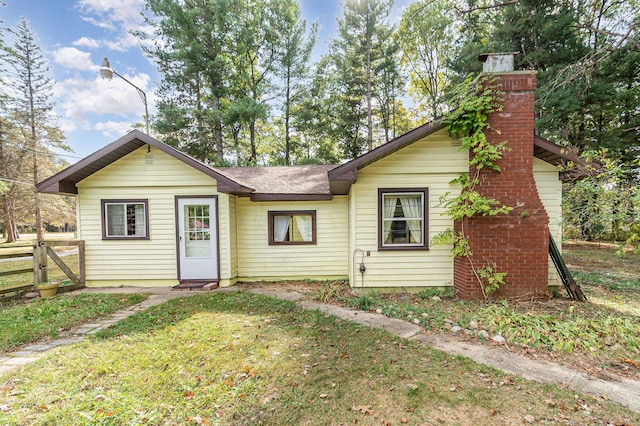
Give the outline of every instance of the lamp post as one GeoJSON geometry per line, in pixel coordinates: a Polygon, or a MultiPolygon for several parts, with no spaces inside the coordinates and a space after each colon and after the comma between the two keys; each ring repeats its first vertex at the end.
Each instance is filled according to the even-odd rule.
{"type": "Polygon", "coordinates": [[[103,60],[100,70],[101,78],[111,80],[114,74],[119,77],[132,86],[136,89],[138,94],[144,105],[145,109],[145,114],[146,132],[149,136],[149,120],[147,100],[146,93],[130,81],[118,73],[110,67],[109,60],[105,57],[103,60]]]}

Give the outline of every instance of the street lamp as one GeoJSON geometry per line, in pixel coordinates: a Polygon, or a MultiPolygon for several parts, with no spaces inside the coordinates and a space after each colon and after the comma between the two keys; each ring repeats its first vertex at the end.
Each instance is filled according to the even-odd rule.
{"type": "Polygon", "coordinates": [[[147,100],[146,93],[130,81],[118,73],[110,67],[109,60],[105,57],[103,60],[100,70],[101,78],[111,80],[114,74],[116,75],[135,88],[137,92],[145,107],[145,113],[146,133],[149,134],[149,120],[147,100]]]}

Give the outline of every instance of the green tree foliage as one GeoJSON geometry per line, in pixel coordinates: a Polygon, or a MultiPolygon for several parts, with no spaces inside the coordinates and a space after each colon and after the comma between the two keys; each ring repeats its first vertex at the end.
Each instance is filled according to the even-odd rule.
{"type": "Polygon", "coordinates": [[[381,121],[375,125],[380,130],[381,139],[388,139],[389,129],[394,120],[391,114],[397,111],[396,107],[401,85],[397,64],[399,51],[392,36],[393,30],[388,23],[388,18],[393,2],[389,0],[348,0],[343,3],[343,15],[338,21],[338,38],[331,42],[330,51],[327,60],[333,64],[322,68],[335,72],[332,101],[334,101],[335,120],[332,130],[333,136],[341,146],[342,157],[353,158],[372,148],[374,136],[377,132],[374,128],[374,117],[381,121]]]}
{"type": "MultiPolygon", "coordinates": [[[[313,37],[306,35],[306,23],[301,21],[298,3],[294,0],[279,1],[275,0],[214,0],[205,2],[193,0],[178,2],[167,0],[147,0],[146,5],[151,14],[146,20],[155,30],[153,35],[136,32],[140,39],[151,39],[154,46],[145,50],[156,63],[163,77],[159,90],[158,117],[153,126],[167,141],[200,159],[218,164],[227,163],[234,153],[238,164],[256,164],[260,150],[259,141],[269,140],[269,134],[260,135],[258,130],[268,128],[273,104],[279,99],[296,93],[297,79],[301,78],[308,59],[313,37]],[[289,82],[288,91],[282,89],[279,83],[282,78],[289,82]]],[[[290,98],[280,103],[290,106],[291,102],[290,98]]]]}
{"type": "Polygon", "coordinates": [[[454,50],[454,44],[456,35],[451,3],[447,0],[434,1],[430,0],[422,0],[410,4],[403,13],[397,33],[397,37],[402,48],[401,66],[408,75],[409,79],[409,93],[416,104],[415,111],[422,120],[430,120],[441,116],[445,111],[446,105],[445,90],[451,83],[449,61],[454,50]]]}
{"type": "Polygon", "coordinates": [[[632,243],[640,241],[640,190],[628,175],[637,173],[637,169],[632,171],[620,160],[610,159],[605,149],[594,151],[589,151],[584,154],[586,160],[596,160],[600,163],[597,169],[590,168],[585,178],[573,183],[565,185],[563,204],[567,233],[570,237],[588,240],[600,240],[605,239],[632,243]]]}
{"type": "Polygon", "coordinates": [[[207,1],[187,0],[180,2],[169,0],[145,0],[145,6],[153,14],[145,19],[154,29],[153,37],[141,32],[134,33],[143,40],[151,37],[152,47],[145,48],[148,55],[153,59],[162,75],[162,81],[159,88],[158,117],[154,125],[157,131],[165,136],[165,141],[184,150],[199,159],[220,163],[224,160],[222,117],[222,99],[227,95],[233,69],[230,58],[232,52],[230,35],[236,24],[234,18],[240,7],[240,0],[217,0],[207,1]]]}
{"type": "Polygon", "coordinates": [[[339,163],[341,156],[338,144],[333,141],[337,130],[336,124],[340,119],[338,113],[333,106],[338,103],[339,92],[336,88],[338,84],[337,75],[334,61],[328,56],[324,56],[318,63],[309,85],[302,90],[300,102],[295,104],[294,126],[296,127],[300,142],[298,149],[299,157],[298,164],[314,164],[318,163],[335,164],[339,163]]]}
{"type": "Polygon", "coordinates": [[[309,78],[309,63],[312,50],[316,42],[318,23],[313,24],[309,33],[307,33],[307,24],[305,20],[301,20],[297,10],[296,25],[285,34],[283,49],[280,59],[280,68],[279,73],[282,78],[284,126],[284,137],[285,141],[284,152],[284,164],[289,165],[292,161],[292,154],[296,149],[296,145],[300,145],[299,137],[295,145],[292,139],[292,116],[302,111],[295,107],[302,102],[304,91],[304,84],[309,78]]]}
{"type": "MultiPolygon", "coordinates": [[[[627,162],[634,161],[633,146],[637,146],[637,132],[638,112],[634,105],[638,106],[638,54],[640,47],[637,28],[640,14],[640,5],[636,0],[621,2],[609,0],[519,0],[521,1],[479,5],[469,2],[466,14],[470,25],[483,25],[485,28],[474,27],[464,35],[462,52],[473,51],[477,52],[506,51],[518,52],[515,67],[538,70],[537,115],[536,128],[539,133],[558,142],[584,150],[606,147],[609,156],[623,156],[627,162]],[[491,28],[485,37],[477,37],[487,28],[491,28]]],[[[464,76],[475,65],[470,62],[471,58],[462,54],[463,59],[453,63],[459,73],[464,76]]]]}

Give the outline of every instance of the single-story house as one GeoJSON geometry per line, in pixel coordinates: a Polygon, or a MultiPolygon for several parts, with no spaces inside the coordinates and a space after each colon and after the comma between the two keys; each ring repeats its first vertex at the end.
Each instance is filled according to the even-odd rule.
{"type": "MultiPolygon", "coordinates": [[[[76,195],[78,239],[85,240],[87,286],[174,286],[186,282],[218,282],[220,286],[257,280],[347,279],[354,290],[404,291],[454,286],[463,297],[479,297],[471,287],[471,273],[451,257],[451,246],[429,244],[432,236],[455,225],[438,200],[448,192],[460,192],[460,185],[449,183],[469,168],[469,152],[460,149],[460,142],[450,136],[440,120],[423,125],[340,166],[316,165],[281,167],[211,167],[139,131],[133,131],[37,185],[39,192],[76,195]]],[[[507,225],[497,222],[467,226],[478,264],[510,259],[504,268],[513,279],[516,297],[540,296],[548,291],[548,286],[561,284],[547,253],[549,233],[561,242],[561,176],[558,165],[577,159],[557,145],[534,135],[533,120],[534,72],[511,72],[498,76],[505,93],[505,108],[491,117],[493,127],[500,130],[499,140],[507,140],[510,150],[501,161],[500,185],[488,174],[482,180],[484,186],[498,190],[494,196],[515,209],[507,225]],[[530,246],[539,254],[542,247],[544,257],[536,263],[528,252],[530,246]],[[533,272],[535,283],[525,283],[533,272]],[[542,228],[537,235],[531,228],[542,228]]]]}

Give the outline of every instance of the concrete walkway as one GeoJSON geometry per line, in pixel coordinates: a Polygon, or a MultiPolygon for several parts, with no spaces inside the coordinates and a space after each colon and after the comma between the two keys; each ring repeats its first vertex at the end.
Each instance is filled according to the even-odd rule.
{"type": "Polygon", "coordinates": [[[480,364],[484,364],[511,374],[518,375],[530,380],[564,386],[582,393],[587,393],[613,401],[640,413],[640,382],[622,378],[618,381],[607,381],[570,368],[547,361],[539,361],[511,352],[505,347],[493,347],[458,341],[443,335],[426,335],[418,325],[379,314],[348,309],[337,306],[303,301],[304,296],[294,291],[285,291],[271,287],[247,289],[252,293],[263,294],[291,301],[307,309],[313,309],[367,326],[384,329],[397,336],[418,342],[444,352],[469,358],[480,364]]]}
{"type": "Polygon", "coordinates": [[[74,329],[71,336],[45,342],[23,346],[18,351],[0,355],[0,374],[14,370],[22,366],[35,361],[43,357],[58,347],[70,345],[79,342],[88,336],[106,328],[140,311],[145,310],[150,307],[161,304],[172,298],[186,296],[194,294],[193,292],[188,293],[180,292],[170,292],[166,289],[155,288],[151,289],[110,288],[108,289],[94,289],[80,290],[86,292],[133,293],[143,293],[147,292],[151,293],[147,299],[139,304],[133,305],[107,316],[98,319],[91,323],[86,323],[74,329]]]}
{"type": "MultiPolygon", "coordinates": [[[[351,310],[333,305],[309,302],[304,300],[304,295],[291,289],[270,286],[244,288],[237,286],[215,291],[232,291],[245,290],[251,293],[266,295],[291,301],[306,309],[317,310],[350,321],[367,326],[383,329],[397,336],[415,341],[453,355],[460,355],[511,374],[518,375],[528,379],[567,387],[583,393],[588,393],[611,400],[640,413],[640,382],[622,378],[618,381],[606,381],[579,371],[550,362],[534,360],[508,351],[506,347],[492,347],[463,342],[441,335],[425,335],[422,328],[415,324],[369,312],[351,310]]],[[[0,374],[9,371],[36,360],[58,347],[75,343],[89,335],[105,328],[137,312],[162,303],[172,298],[189,296],[203,293],[195,291],[185,291],[177,292],[164,288],[147,289],[133,288],[111,288],[109,289],[87,289],[82,291],[124,293],[147,292],[152,293],[147,300],[139,304],[129,307],[89,324],[85,324],[75,330],[72,336],[40,344],[25,346],[19,351],[0,357],[0,374]]]]}

